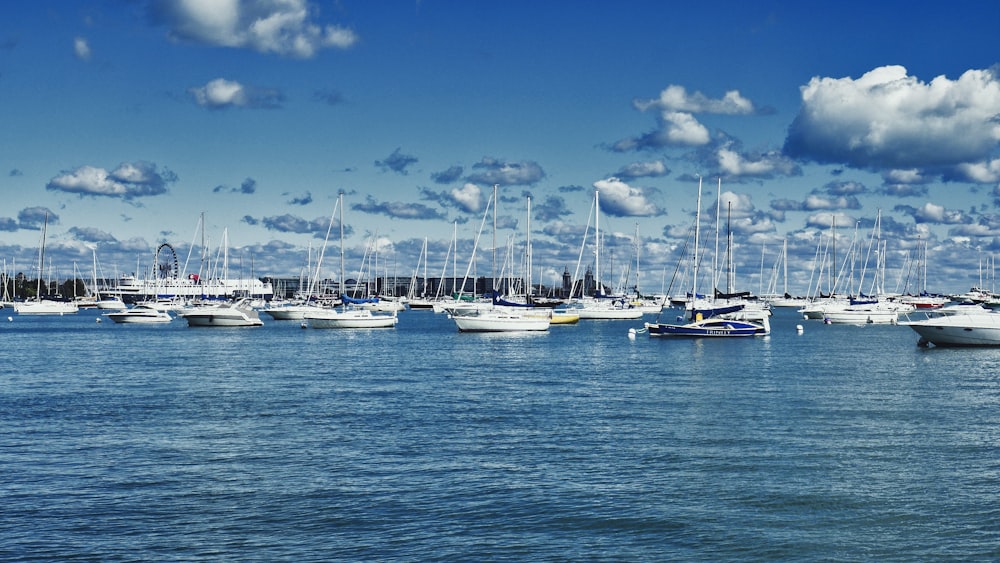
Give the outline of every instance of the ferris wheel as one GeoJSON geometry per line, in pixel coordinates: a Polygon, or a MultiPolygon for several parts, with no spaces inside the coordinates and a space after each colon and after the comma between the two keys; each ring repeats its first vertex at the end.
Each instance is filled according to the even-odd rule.
{"type": "Polygon", "coordinates": [[[156,271],[156,276],[161,279],[176,279],[179,275],[179,266],[177,254],[172,246],[168,243],[163,243],[157,248],[154,259],[156,271]]]}

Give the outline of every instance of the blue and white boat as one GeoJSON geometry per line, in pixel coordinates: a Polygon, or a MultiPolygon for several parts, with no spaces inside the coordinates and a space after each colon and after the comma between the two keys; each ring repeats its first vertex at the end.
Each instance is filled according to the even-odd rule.
{"type": "Polygon", "coordinates": [[[700,312],[696,311],[693,318],[689,322],[676,324],[666,323],[645,323],[645,328],[651,337],[656,336],[711,337],[738,337],[764,335],[768,335],[770,331],[769,321],[766,317],[760,322],[728,318],[724,316],[710,316],[706,317],[700,312]]]}
{"type": "MultiPolygon", "coordinates": [[[[674,323],[644,323],[644,327],[650,336],[715,337],[742,337],[770,334],[770,327],[767,314],[759,319],[749,320],[738,316],[745,304],[723,304],[715,308],[696,308],[692,302],[689,321],[674,323]]],[[[698,248],[700,231],[699,227],[701,202],[701,180],[699,180],[695,225],[693,272],[693,294],[697,296],[698,263],[699,252],[698,248]]]]}

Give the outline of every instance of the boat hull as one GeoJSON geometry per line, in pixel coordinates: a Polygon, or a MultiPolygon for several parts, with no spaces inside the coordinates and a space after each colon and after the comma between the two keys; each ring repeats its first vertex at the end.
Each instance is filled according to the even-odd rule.
{"type": "Polygon", "coordinates": [[[458,329],[463,332],[520,332],[547,331],[551,323],[551,316],[546,308],[546,315],[533,314],[529,312],[513,312],[502,309],[490,309],[451,315],[458,329]]]}
{"type": "Polygon", "coordinates": [[[14,308],[15,312],[20,315],[57,315],[76,314],[79,310],[77,304],[70,302],[43,300],[39,301],[31,301],[15,303],[14,308]]]}
{"type": "Polygon", "coordinates": [[[652,323],[645,323],[645,327],[651,337],[691,337],[696,338],[707,337],[711,338],[738,337],[750,337],[760,335],[765,335],[769,333],[769,326],[745,321],[714,318],[682,324],[652,323]]]}
{"type": "Polygon", "coordinates": [[[826,312],[823,318],[824,321],[836,324],[893,324],[897,322],[899,314],[895,311],[877,310],[859,310],[855,311],[846,309],[845,310],[826,312]]]}
{"type": "Polygon", "coordinates": [[[575,309],[579,316],[579,320],[633,320],[641,318],[644,314],[643,310],[637,308],[631,309],[615,309],[585,308],[575,309]]]}
{"type": "Polygon", "coordinates": [[[168,313],[151,309],[147,311],[139,311],[133,309],[104,315],[109,318],[114,322],[120,324],[144,324],[167,323],[171,322],[172,318],[168,313]]]}
{"type": "Polygon", "coordinates": [[[257,311],[244,305],[236,304],[232,306],[218,306],[200,307],[189,310],[181,314],[191,327],[249,327],[262,326],[263,322],[259,317],[257,311]]]}
{"type": "Polygon", "coordinates": [[[195,327],[245,327],[262,326],[263,322],[259,319],[248,319],[241,316],[225,315],[227,314],[197,313],[183,316],[190,326],[195,327]]]}
{"type": "Polygon", "coordinates": [[[931,344],[942,347],[1000,347],[1000,314],[985,313],[970,315],[951,315],[933,318],[925,320],[899,323],[912,329],[921,337],[917,344],[924,346],[931,344]]]}
{"type": "Polygon", "coordinates": [[[366,309],[339,311],[324,309],[307,313],[304,317],[309,327],[320,329],[355,329],[378,328],[393,328],[397,323],[398,319],[397,315],[377,315],[366,309]]]}

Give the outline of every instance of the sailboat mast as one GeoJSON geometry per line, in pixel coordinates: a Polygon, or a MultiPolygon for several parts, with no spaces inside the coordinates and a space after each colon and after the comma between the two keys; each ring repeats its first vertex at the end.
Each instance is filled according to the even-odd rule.
{"type": "Polygon", "coordinates": [[[601,241],[599,227],[599,217],[600,213],[599,198],[599,190],[595,190],[595,273],[596,295],[602,295],[600,277],[600,268],[599,264],[600,260],[600,253],[601,241]]]}
{"type": "Polygon", "coordinates": [[[345,262],[344,239],[343,201],[343,192],[340,192],[338,196],[338,205],[340,213],[339,229],[340,235],[340,268],[339,291],[342,303],[345,293],[345,262]]]}
{"type": "Polygon", "coordinates": [[[718,182],[717,196],[715,250],[713,257],[713,268],[712,272],[713,280],[713,296],[715,290],[718,286],[721,273],[720,266],[718,261],[719,251],[720,223],[721,207],[721,177],[719,177],[718,182]]]}
{"type": "Polygon", "coordinates": [[[498,184],[494,184],[493,189],[493,199],[494,203],[493,214],[493,237],[492,260],[492,282],[494,294],[498,288],[497,286],[496,267],[496,258],[497,246],[496,242],[497,226],[498,204],[497,198],[498,184]]]}
{"type": "Polygon", "coordinates": [[[532,259],[531,236],[531,197],[530,194],[527,198],[526,240],[526,259],[527,263],[526,282],[525,295],[526,299],[526,303],[531,303],[530,298],[532,291],[532,259]]]}
{"type": "Polygon", "coordinates": [[[44,268],[44,253],[47,230],[47,211],[44,217],[42,235],[41,243],[39,253],[39,272],[36,291],[36,299],[40,301],[42,296],[41,289],[41,281],[44,268]]]}
{"type": "Polygon", "coordinates": [[[693,264],[693,276],[692,290],[693,294],[692,299],[697,301],[697,288],[699,269],[699,252],[701,199],[702,185],[702,179],[699,175],[699,184],[696,202],[695,233],[694,255],[693,264]]]}
{"type": "Polygon", "coordinates": [[[782,250],[783,262],[784,275],[783,286],[783,295],[787,295],[788,290],[787,287],[787,271],[788,267],[787,246],[787,237],[783,241],[783,252],[782,250]]]}
{"type": "Polygon", "coordinates": [[[453,228],[453,245],[454,249],[453,266],[452,293],[457,293],[456,287],[457,281],[457,220],[455,220],[453,228]]]}

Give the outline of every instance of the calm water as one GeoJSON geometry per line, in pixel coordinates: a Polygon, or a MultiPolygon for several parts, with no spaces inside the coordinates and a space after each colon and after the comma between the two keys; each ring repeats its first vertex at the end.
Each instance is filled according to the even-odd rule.
{"type": "Polygon", "coordinates": [[[737,560],[1000,560],[1000,350],[919,349],[911,329],[892,326],[828,326],[779,310],[770,338],[714,340],[627,339],[633,321],[589,321],[532,335],[461,334],[448,318],[428,311],[407,311],[394,331],[302,330],[296,321],[270,322],[258,329],[188,328],[183,321],[148,327],[97,323],[95,311],[62,318],[19,317],[4,309],[0,335],[0,560],[290,560],[737,560]]]}

